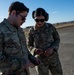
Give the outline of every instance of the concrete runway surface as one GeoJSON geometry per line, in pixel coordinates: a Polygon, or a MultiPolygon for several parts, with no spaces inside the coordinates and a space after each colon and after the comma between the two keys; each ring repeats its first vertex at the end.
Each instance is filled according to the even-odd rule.
{"type": "MultiPolygon", "coordinates": [[[[68,27],[57,29],[57,30],[59,33],[61,41],[60,44],[59,51],[59,55],[61,62],[63,70],[63,75],[74,75],[74,26],[70,26],[72,27],[68,27]]],[[[34,69],[30,69],[30,71],[31,75],[37,75],[37,73],[35,69],[33,68],[34,69]]],[[[49,75],[51,75],[50,73],[49,75]]]]}
{"type": "Polygon", "coordinates": [[[62,65],[63,71],[63,75],[74,75],[74,26],[70,26],[72,27],[67,27],[60,29],[58,29],[58,31],[60,35],[61,41],[59,50],[59,54],[62,65]]]}

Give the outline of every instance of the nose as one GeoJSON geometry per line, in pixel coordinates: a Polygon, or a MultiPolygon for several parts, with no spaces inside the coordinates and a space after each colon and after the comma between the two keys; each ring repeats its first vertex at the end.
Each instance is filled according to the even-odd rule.
{"type": "Polygon", "coordinates": [[[41,20],[40,22],[39,20],[38,24],[42,24],[41,20]]]}
{"type": "Polygon", "coordinates": [[[23,19],[25,20],[21,20],[24,22],[26,21],[26,18],[23,19]]]}

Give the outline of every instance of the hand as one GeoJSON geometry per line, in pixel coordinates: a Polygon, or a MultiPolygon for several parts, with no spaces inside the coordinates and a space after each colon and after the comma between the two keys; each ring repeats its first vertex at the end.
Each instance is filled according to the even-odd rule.
{"type": "Polygon", "coordinates": [[[35,54],[41,55],[43,53],[42,49],[35,49],[35,54]]]}
{"type": "Polygon", "coordinates": [[[54,51],[54,49],[53,48],[49,48],[45,51],[44,55],[47,56],[47,57],[52,55],[54,51]]]}

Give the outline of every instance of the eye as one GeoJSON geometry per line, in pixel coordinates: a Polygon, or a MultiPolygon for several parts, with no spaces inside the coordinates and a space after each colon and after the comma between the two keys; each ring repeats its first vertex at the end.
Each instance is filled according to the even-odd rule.
{"type": "Polygon", "coordinates": [[[44,22],[46,20],[44,19],[35,19],[36,22],[44,22]]]}
{"type": "Polygon", "coordinates": [[[21,17],[23,22],[25,20],[25,16],[24,18],[21,14],[19,14],[21,17]]]}

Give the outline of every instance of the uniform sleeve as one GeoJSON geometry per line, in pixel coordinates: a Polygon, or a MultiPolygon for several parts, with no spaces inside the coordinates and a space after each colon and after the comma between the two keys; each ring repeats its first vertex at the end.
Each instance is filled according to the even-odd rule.
{"type": "MultiPolygon", "coordinates": [[[[23,55],[23,58],[25,58],[23,61],[25,60],[26,61],[30,60],[34,64],[36,65],[36,58],[29,51],[27,46],[27,43],[26,43],[27,41],[26,41],[26,37],[24,37],[25,38],[25,49],[27,52],[23,51],[23,53],[24,55],[23,55]],[[27,58],[27,57],[29,57],[27,58]],[[25,53],[26,53],[26,54],[25,53]],[[26,56],[25,56],[26,55],[26,56]]],[[[24,35],[25,36],[25,35],[24,35]]],[[[26,63],[27,63],[27,62],[26,63]]]]}
{"type": "MultiPolygon", "coordinates": [[[[35,65],[39,64],[36,62],[36,57],[33,56],[28,49],[26,43],[25,43],[25,47],[27,51],[28,56],[28,60],[34,64],[35,65]]],[[[30,46],[33,46],[33,44],[30,44],[30,46]]],[[[26,42],[28,41],[24,41],[26,42]]],[[[26,39],[26,38],[25,37],[25,39],[26,39]]],[[[32,43],[32,42],[31,41],[31,43],[32,43]]]]}
{"type": "Polygon", "coordinates": [[[54,41],[51,45],[52,49],[53,47],[55,51],[57,51],[59,47],[60,40],[60,36],[59,36],[58,32],[54,26],[52,26],[53,33],[52,33],[54,41]]]}
{"type": "Polygon", "coordinates": [[[24,43],[25,49],[23,51],[23,57],[21,57],[25,60],[23,60],[26,64],[28,61],[28,51],[27,53],[28,50],[26,42],[26,38],[24,34],[24,41],[25,45],[24,43]]]}
{"type": "Polygon", "coordinates": [[[2,62],[5,58],[5,56],[3,54],[3,36],[0,30],[0,62],[2,62]]]}
{"type": "Polygon", "coordinates": [[[29,60],[31,62],[35,65],[37,65],[36,59],[30,52],[27,47],[26,43],[25,42],[25,47],[27,51],[28,56],[28,60],[27,61],[29,60]]]}
{"type": "Polygon", "coordinates": [[[28,58],[32,64],[33,62],[34,65],[38,65],[37,60],[36,62],[36,57],[34,57],[28,50],[28,58]]]}
{"type": "Polygon", "coordinates": [[[34,55],[35,46],[34,48],[34,43],[33,30],[31,29],[29,30],[28,39],[28,48],[32,55],[33,53],[34,55]]]}

